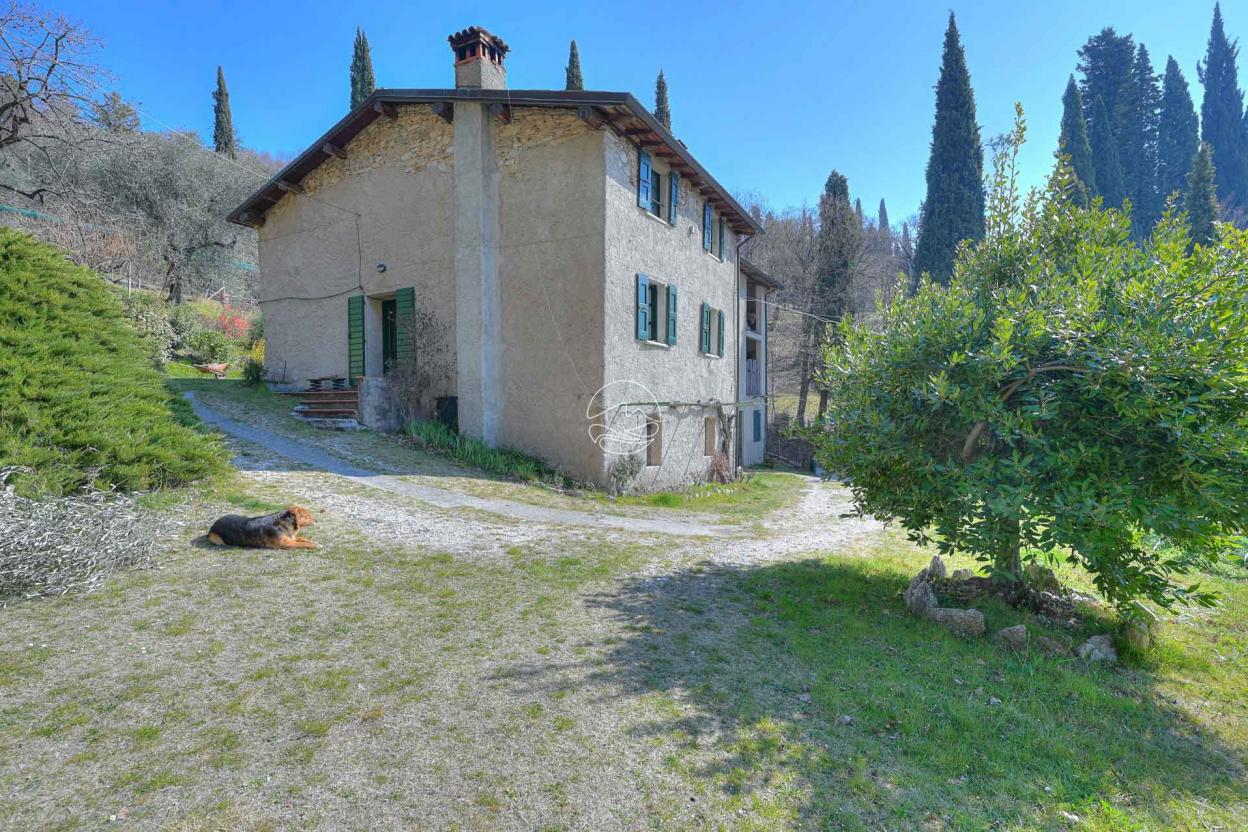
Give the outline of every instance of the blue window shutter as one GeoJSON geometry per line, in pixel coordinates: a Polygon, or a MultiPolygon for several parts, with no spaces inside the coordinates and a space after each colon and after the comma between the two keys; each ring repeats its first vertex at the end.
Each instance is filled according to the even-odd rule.
{"type": "Polygon", "coordinates": [[[762,411],[756,408],[753,412],[753,441],[757,443],[762,441],[762,411]]]}
{"type": "Polygon", "coordinates": [[[638,272],[636,276],[636,337],[641,340],[648,340],[650,328],[649,280],[647,275],[638,272]]]}
{"type": "Polygon", "coordinates": [[[717,312],[717,326],[718,330],[717,347],[717,355],[721,357],[724,355],[725,341],[725,313],[721,310],[717,312]]]}
{"type": "Polygon", "coordinates": [[[675,285],[669,285],[667,291],[667,323],[666,344],[674,346],[677,342],[677,289],[675,285]]]}
{"type": "Polygon", "coordinates": [[[706,251],[712,251],[712,217],[713,209],[709,202],[704,201],[703,214],[703,246],[706,251]]]}
{"type": "Polygon", "coordinates": [[[726,244],[726,220],[722,215],[719,220],[719,256],[722,260],[725,256],[726,244]]]}
{"type": "Polygon", "coordinates": [[[678,204],[680,176],[676,171],[672,171],[669,175],[669,186],[668,219],[670,225],[676,225],[677,219],[677,208],[678,204]]]}
{"type": "Polygon", "coordinates": [[[651,182],[652,172],[650,155],[644,152],[639,152],[638,191],[638,205],[649,211],[651,206],[651,182]]]}
{"type": "Polygon", "coordinates": [[[704,302],[701,307],[701,325],[700,352],[709,354],[711,350],[710,334],[711,326],[711,308],[704,302]]]}

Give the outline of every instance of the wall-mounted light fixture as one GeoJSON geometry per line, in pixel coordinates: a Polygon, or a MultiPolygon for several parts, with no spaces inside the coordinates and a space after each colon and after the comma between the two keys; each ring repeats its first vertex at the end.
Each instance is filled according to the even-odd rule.
{"type": "Polygon", "coordinates": [[[384,273],[388,267],[383,263],[379,263],[375,266],[378,273],[384,273]]]}

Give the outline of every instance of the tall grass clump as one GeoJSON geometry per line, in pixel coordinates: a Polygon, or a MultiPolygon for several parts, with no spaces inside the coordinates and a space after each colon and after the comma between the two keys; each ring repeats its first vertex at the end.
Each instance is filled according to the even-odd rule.
{"type": "Polygon", "coordinates": [[[412,419],[404,427],[404,432],[424,448],[444,453],[457,461],[495,476],[520,480],[526,482],[544,482],[561,486],[567,485],[566,478],[540,460],[513,449],[492,447],[479,439],[457,433],[443,422],[419,419],[412,419]]]}
{"type": "Polygon", "coordinates": [[[11,229],[0,229],[0,468],[18,468],[10,480],[23,495],[63,495],[85,486],[138,490],[177,485],[201,478],[224,468],[226,454],[217,440],[192,429],[193,417],[183,401],[173,398],[153,365],[151,350],[125,318],[122,302],[95,273],[69,263],[59,251],[11,229]]]}

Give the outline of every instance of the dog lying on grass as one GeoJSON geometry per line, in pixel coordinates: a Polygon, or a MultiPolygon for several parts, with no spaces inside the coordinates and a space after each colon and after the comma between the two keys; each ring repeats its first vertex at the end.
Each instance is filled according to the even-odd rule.
{"type": "Polygon", "coordinates": [[[226,515],[215,521],[208,532],[207,540],[214,545],[261,548],[299,548],[312,549],[317,548],[316,543],[297,537],[299,530],[315,522],[309,509],[298,506],[291,506],[283,511],[259,517],[250,518],[237,515],[226,515]]]}

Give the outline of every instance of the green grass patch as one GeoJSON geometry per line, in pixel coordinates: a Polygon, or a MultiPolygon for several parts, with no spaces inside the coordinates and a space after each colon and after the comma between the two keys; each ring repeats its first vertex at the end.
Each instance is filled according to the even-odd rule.
{"type": "Polygon", "coordinates": [[[807,484],[807,479],[793,474],[780,472],[752,471],[738,482],[721,484],[711,483],[689,487],[685,489],[619,497],[617,502],[627,505],[632,504],[712,513],[741,518],[750,517],[759,518],[790,503],[797,498],[807,484]]]}
{"type": "Polygon", "coordinates": [[[205,477],[224,469],[226,457],[218,439],[191,429],[194,419],[188,408],[164,386],[150,352],[124,317],[121,301],[98,275],[70,263],[59,251],[11,229],[0,229],[0,379],[0,460],[21,468],[11,481],[25,495],[65,494],[86,485],[136,490],[173,486],[205,477]]]}
{"type": "Polygon", "coordinates": [[[428,450],[444,453],[459,462],[495,476],[533,483],[546,482],[563,486],[569,484],[564,477],[539,459],[513,449],[491,446],[477,438],[458,433],[442,422],[416,419],[409,422],[404,428],[404,433],[428,450]]]}

